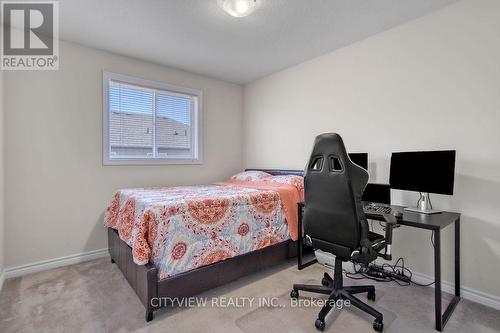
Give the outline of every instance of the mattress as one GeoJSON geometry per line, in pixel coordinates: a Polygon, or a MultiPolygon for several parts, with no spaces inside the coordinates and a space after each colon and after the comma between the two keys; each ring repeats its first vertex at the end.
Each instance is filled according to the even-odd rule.
{"type": "Polygon", "coordinates": [[[155,188],[125,189],[117,191],[105,215],[105,225],[118,230],[120,238],[132,248],[133,259],[136,264],[141,265],[151,262],[159,269],[159,279],[165,279],[171,276],[285,241],[290,239],[290,232],[283,203],[279,192],[268,188],[262,189],[227,183],[209,185],[155,188]]]}

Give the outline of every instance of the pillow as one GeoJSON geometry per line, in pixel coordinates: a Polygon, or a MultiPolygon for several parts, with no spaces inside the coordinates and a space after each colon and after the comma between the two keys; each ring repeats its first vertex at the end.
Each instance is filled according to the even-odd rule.
{"type": "Polygon", "coordinates": [[[293,185],[299,190],[304,190],[304,178],[300,176],[292,175],[277,175],[279,176],[274,176],[266,177],[266,178],[262,180],[268,182],[273,182],[286,184],[293,185]]]}
{"type": "Polygon", "coordinates": [[[244,181],[261,181],[264,179],[272,176],[271,174],[261,171],[245,171],[237,174],[231,177],[231,180],[244,181]]]}

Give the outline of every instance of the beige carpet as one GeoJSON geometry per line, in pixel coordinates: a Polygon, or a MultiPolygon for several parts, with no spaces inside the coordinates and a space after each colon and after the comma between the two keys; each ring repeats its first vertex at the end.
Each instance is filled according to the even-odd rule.
{"type": "MultiPolygon", "coordinates": [[[[199,295],[198,299],[208,299],[206,307],[166,308],[156,312],[154,320],[147,324],[144,320],[144,308],[116,266],[103,259],[7,280],[0,295],[0,332],[220,332],[315,332],[314,322],[320,307],[293,307],[288,296],[293,283],[319,283],[324,271],[323,267],[315,265],[302,271],[297,271],[294,261],[286,262],[274,268],[246,277],[228,285],[199,295]],[[249,301],[224,308],[211,306],[211,300],[236,300],[236,297],[247,297],[254,300],[251,307],[249,301]],[[258,300],[272,303],[259,305],[258,300]]],[[[433,332],[434,324],[433,289],[415,286],[401,287],[391,283],[377,283],[377,301],[372,305],[384,314],[386,332],[433,332]]],[[[444,332],[500,332],[500,312],[462,299],[446,327],[444,332]]],[[[373,318],[352,307],[344,310],[333,310],[327,318],[325,332],[372,332],[373,318]]],[[[301,299],[325,297],[302,292],[301,299]]],[[[345,279],[345,285],[370,283],[345,279]]],[[[364,294],[361,299],[366,300],[364,294]]]]}

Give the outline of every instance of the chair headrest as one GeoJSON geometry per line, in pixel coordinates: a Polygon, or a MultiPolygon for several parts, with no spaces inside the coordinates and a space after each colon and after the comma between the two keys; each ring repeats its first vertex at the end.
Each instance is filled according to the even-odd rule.
{"type": "Polygon", "coordinates": [[[332,165],[329,159],[334,157],[342,161],[345,167],[350,167],[354,164],[349,157],[342,139],[340,135],[336,133],[324,133],[316,137],[313,150],[311,154],[311,158],[306,171],[313,171],[324,173],[331,171],[332,165]],[[315,168],[318,162],[322,166],[320,170],[315,168]]]}

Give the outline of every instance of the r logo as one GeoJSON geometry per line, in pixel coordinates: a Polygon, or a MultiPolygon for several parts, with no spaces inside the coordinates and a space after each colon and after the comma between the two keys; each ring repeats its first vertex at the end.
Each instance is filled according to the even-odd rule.
{"type": "Polygon", "coordinates": [[[53,3],[5,3],[3,7],[3,21],[5,25],[3,33],[4,51],[4,55],[53,55],[53,32],[54,28],[53,7],[53,3]],[[22,32],[17,34],[13,27],[17,28],[22,32]]]}

